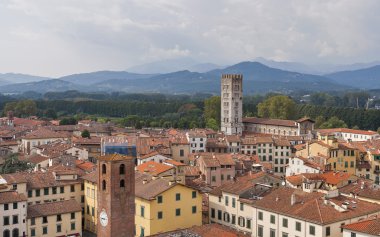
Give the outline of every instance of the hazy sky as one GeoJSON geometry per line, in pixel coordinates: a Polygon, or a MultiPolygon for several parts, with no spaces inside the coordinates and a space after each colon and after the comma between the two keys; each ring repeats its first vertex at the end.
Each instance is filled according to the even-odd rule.
{"type": "Polygon", "coordinates": [[[182,57],[190,57],[200,62],[211,62],[219,64],[227,64],[262,57],[269,59],[310,63],[333,63],[340,64],[380,60],[380,0],[229,0],[50,0],[0,0],[0,73],[16,72],[47,76],[59,76],[67,74],[100,70],[124,70],[131,66],[161,60],[182,57]]]}

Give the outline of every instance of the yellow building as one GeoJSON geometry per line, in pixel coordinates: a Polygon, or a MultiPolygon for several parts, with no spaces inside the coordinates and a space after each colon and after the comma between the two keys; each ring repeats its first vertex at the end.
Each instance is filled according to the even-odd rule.
{"type": "Polygon", "coordinates": [[[98,232],[97,231],[97,173],[96,171],[83,176],[82,178],[84,181],[84,190],[85,194],[84,207],[84,229],[94,233],[98,232]]]}
{"type": "Polygon", "coordinates": [[[353,147],[348,143],[339,143],[338,145],[330,150],[330,154],[326,165],[330,170],[338,171],[342,171],[355,175],[356,173],[356,160],[359,155],[359,151],[353,147]]]}
{"type": "MultiPolygon", "coordinates": [[[[159,233],[202,225],[202,197],[199,192],[189,187],[187,187],[179,183],[171,182],[165,179],[154,177],[150,175],[136,172],[135,179],[135,220],[136,236],[147,236],[159,233]]],[[[84,229],[96,233],[97,214],[97,201],[96,196],[92,196],[93,190],[96,194],[97,171],[82,177],[85,181],[85,196],[84,229]]]]}
{"type": "Polygon", "coordinates": [[[27,215],[28,236],[82,236],[82,229],[81,222],[82,218],[81,211],[81,207],[79,203],[72,199],[72,200],[61,201],[53,202],[49,203],[39,204],[28,206],[27,215]]]}

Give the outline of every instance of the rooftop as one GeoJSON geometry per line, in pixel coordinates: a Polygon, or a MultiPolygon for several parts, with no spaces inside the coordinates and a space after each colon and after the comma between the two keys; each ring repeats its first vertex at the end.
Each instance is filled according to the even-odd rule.
{"type": "Polygon", "coordinates": [[[40,217],[44,216],[48,216],[67,213],[77,212],[81,212],[82,209],[79,203],[74,199],[73,199],[62,201],[47,203],[31,205],[28,206],[27,214],[27,218],[40,217]]]}

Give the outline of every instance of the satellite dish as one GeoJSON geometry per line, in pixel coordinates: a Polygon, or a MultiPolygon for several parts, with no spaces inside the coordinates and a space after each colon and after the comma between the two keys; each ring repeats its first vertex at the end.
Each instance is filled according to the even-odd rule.
{"type": "Polygon", "coordinates": [[[283,180],[281,184],[283,185],[281,186],[285,186],[285,184],[286,184],[283,180]]]}

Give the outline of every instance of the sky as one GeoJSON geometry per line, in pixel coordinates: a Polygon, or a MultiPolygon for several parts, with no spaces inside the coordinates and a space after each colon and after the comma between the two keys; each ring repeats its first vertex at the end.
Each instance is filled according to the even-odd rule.
{"type": "Polygon", "coordinates": [[[347,64],[359,62],[368,62],[380,60],[380,1],[374,0],[221,0],[0,0],[0,73],[13,72],[44,76],[57,77],[69,74],[102,70],[125,70],[131,66],[169,59],[191,58],[199,62],[208,62],[224,65],[253,59],[259,57],[279,61],[292,61],[310,64],[347,64]]]}

